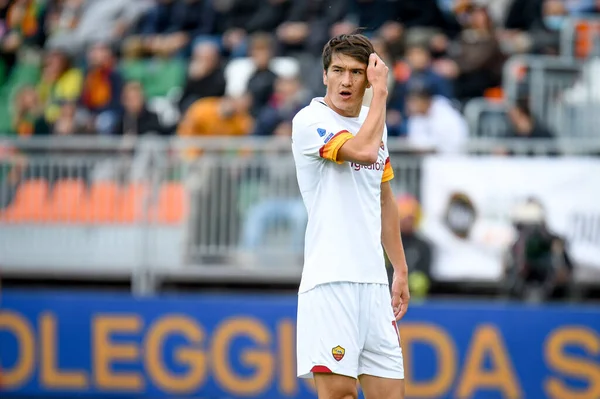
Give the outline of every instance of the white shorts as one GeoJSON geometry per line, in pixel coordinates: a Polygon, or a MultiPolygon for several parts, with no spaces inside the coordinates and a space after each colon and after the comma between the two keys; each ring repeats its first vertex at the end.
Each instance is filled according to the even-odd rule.
{"type": "Polygon", "coordinates": [[[299,294],[297,321],[297,370],[299,378],[311,378],[314,372],[322,372],[339,374],[355,378],[363,374],[392,379],[404,379],[404,367],[400,339],[391,304],[391,298],[388,286],[381,284],[341,282],[318,285],[309,291],[299,294]]]}

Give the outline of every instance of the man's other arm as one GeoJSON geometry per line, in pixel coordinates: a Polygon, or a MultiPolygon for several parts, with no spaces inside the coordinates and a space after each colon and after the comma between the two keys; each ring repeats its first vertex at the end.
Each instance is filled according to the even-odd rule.
{"type": "Polygon", "coordinates": [[[408,289],[408,270],[404,250],[402,243],[400,229],[400,222],[396,200],[389,182],[385,182],[381,184],[381,208],[382,230],[382,243],[389,260],[394,270],[394,277],[392,285],[392,304],[394,308],[394,312],[397,319],[401,319],[407,310],[410,297],[408,289]]]}

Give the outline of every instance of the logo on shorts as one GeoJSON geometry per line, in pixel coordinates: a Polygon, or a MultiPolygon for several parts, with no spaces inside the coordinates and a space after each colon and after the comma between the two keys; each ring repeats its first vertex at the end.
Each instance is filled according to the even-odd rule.
{"type": "Polygon", "coordinates": [[[342,347],[338,345],[332,349],[332,354],[335,360],[339,362],[340,361],[341,361],[345,354],[345,349],[342,347]]]}

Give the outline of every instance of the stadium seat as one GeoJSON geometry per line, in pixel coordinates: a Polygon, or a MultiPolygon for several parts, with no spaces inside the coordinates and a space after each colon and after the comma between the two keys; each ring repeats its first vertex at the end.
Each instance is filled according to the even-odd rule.
{"type": "Polygon", "coordinates": [[[31,180],[23,182],[18,188],[13,201],[4,211],[0,212],[0,220],[11,223],[34,222],[40,222],[46,220],[48,213],[48,206],[47,202],[48,194],[48,183],[44,180],[31,180]]]}
{"type": "Polygon", "coordinates": [[[83,222],[86,209],[86,190],[84,180],[76,179],[70,180],[61,180],[56,183],[50,194],[49,211],[48,217],[51,222],[70,223],[79,223],[83,222]]]}
{"type": "Polygon", "coordinates": [[[149,191],[148,186],[142,183],[133,183],[126,186],[123,190],[122,195],[117,203],[117,222],[122,223],[133,223],[142,221],[145,216],[145,208],[149,191]]]}
{"type": "Polygon", "coordinates": [[[163,185],[159,192],[158,199],[150,214],[152,221],[162,224],[176,224],[181,222],[187,213],[188,206],[187,199],[187,195],[184,186],[180,183],[171,182],[163,185]]]}
{"type": "Polygon", "coordinates": [[[84,221],[88,223],[113,223],[118,221],[118,206],[121,193],[117,183],[110,181],[100,181],[95,183],[90,187],[89,199],[86,204],[85,209],[84,221]]]}

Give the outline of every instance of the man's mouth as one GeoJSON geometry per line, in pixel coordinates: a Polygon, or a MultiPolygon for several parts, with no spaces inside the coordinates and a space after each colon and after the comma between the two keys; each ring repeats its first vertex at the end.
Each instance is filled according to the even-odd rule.
{"type": "Polygon", "coordinates": [[[349,91],[344,90],[339,93],[342,98],[347,100],[348,99],[351,97],[352,93],[349,91]]]}

